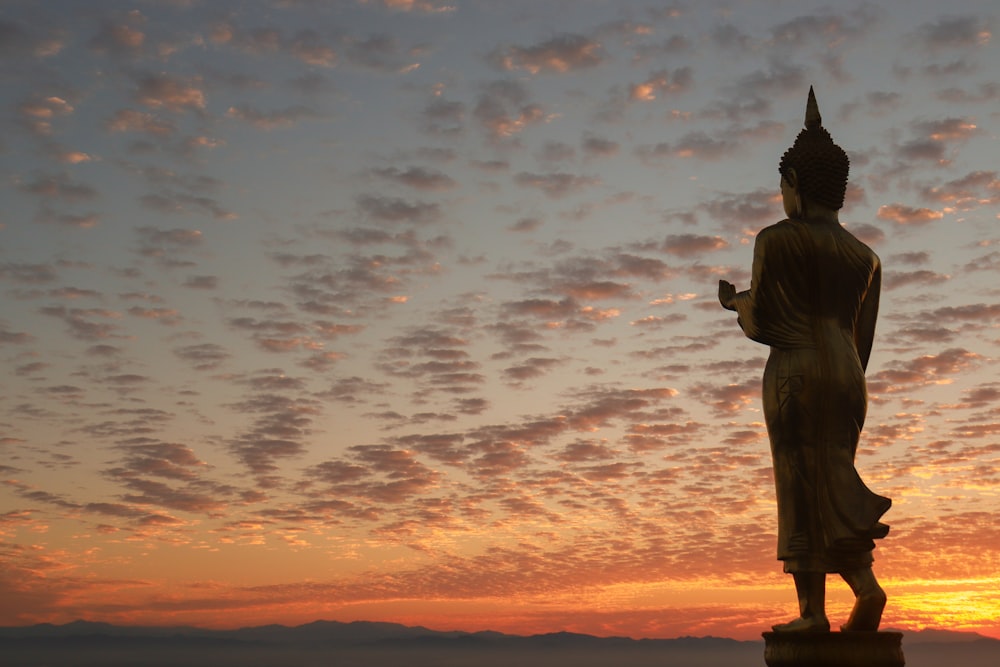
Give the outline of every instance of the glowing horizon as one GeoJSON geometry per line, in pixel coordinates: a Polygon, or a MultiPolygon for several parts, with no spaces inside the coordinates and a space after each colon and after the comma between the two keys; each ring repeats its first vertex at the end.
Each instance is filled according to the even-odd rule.
{"type": "MultiPolygon", "coordinates": [[[[856,464],[869,487],[894,499],[874,566],[890,597],[882,627],[961,629],[1000,639],[1000,466],[999,233],[997,14],[974,2],[908,3],[904,13],[857,3],[597,3],[352,0],[334,3],[73,3],[6,2],[0,10],[0,82],[6,102],[0,146],[6,205],[0,213],[0,359],[6,380],[0,402],[0,626],[91,620],[125,624],[221,627],[359,620],[528,634],[562,631],[641,637],[712,635],[749,639],[795,613],[792,583],[774,558],[773,487],[758,387],[767,349],[746,339],[715,297],[719,277],[746,288],[755,233],[782,217],[776,164],[801,127],[807,91],[813,84],[826,127],[852,158],[850,185],[841,221],[879,254],[886,274],[869,375],[870,407],[856,464]]],[[[851,603],[846,584],[829,576],[830,622],[842,624],[851,603]]]]}

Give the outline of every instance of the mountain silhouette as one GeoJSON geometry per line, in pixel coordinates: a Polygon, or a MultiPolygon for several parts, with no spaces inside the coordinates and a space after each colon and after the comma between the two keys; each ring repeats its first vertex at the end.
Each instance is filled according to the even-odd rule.
{"type": "MultiPolygon", "coordinates": [[[[559,632],[523,636],[492,632],[438,631],[419,626],[407,626],[393,623],[317,621],[299,626],[266,625],[228,630],[212,630],[187,626],[165,627],[118,626],[106,623],[79,620],[62,625],[45,624],[0,628],[0,664],[30,667],[82,667],[86,665],[165,667],[169,665],[255,667],[294,664],[306,667],[335,664],[363,664],[369,667],[464,667],[471,664],[477,667],[548,667],[626,664],[636,667],[671,664],[705,667],[763,664],[763,642],[714,637],[682,637],[671,639],[638,639],[559,632]]],[[[904,633],[904,650],[908,667],[929,667],[946,661],[966,667],[994,667],[1000,663],[1000,641],[974,633],[939,630],[925,630],[904,633]]]]}

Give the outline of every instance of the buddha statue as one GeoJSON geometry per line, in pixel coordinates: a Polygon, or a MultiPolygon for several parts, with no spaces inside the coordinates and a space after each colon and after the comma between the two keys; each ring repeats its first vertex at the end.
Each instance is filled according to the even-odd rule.
{"type": "Polygon", "coordinates": [[[885,537],[890,527],[879,521],[892,502],[868,489],[853,464],[867,408],[865,373],[872,345],[880,293],[881,271],[879,256],[840,225],[838,214],[844,203],[849,165],[848,157],[823,127],[814,92],[810,87],[804,128],[779,162],[780,186],[786,219],[761,230],[755,240],[750,289],[740,292],[729,282],[720,280],[718,294],[721,306],[738,314],[738,323],[749,339],[771,346],[762,384],[764,414],[771,447],[778,513],[777,557],[794,579],[799,605],[799,618],[773,627],[775,632],[822,632],[831,629],[825,610],[826,573],[839,573],[857,597],[843,631],[877,631],[887,598],[872,572],[874,540],[885,537]]]}

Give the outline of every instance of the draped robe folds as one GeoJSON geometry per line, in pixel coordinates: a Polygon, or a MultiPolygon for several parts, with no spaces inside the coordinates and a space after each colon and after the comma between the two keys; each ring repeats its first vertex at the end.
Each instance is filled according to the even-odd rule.
{"type": "Polygon", "coordinates": [[[881,282],[881,269],[878,255],[834,221],[786,220],[761,230],[755,242],[751,288],[736,295],[735,304],[738,320],[747,337],[771,347],[763,378],[763,405],[772,454],[778,511],[778,556],[787,572],[839,572],[871,566],[874,539],[885,537],[890,527],[878,521],[889,508],[892,501],[869,490],[856,472],[854,459],[867,408],[865,373],[873,339],[881,282]]]}

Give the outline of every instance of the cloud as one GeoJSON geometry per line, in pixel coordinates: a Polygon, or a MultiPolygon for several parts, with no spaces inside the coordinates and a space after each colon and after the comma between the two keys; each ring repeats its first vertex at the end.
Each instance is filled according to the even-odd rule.
{"type": "Polygon", "coordinates": [[[942,163],[945,161],[946,148],[942,142],[929,139],[919,139],[906,142],[897,147],[897,153],[901,160],[906,161],[928,160],[933,162],[942,163]]]}
{"type": "Polygon", "coordinates": [[[917,316],[927,322],[959,322],[963,321],[974,322],[986,322],[1000,316],[1000,304],[990,304],[979,303],[957,306],[945,306],[921,313],[917,316]]]}
{"type": "Polygon", "coordinates": [[[422,492],[434,486],[440,478],[439,474],[417,460],[412,451],[395,448],[389,445],[359,445],[349,448],[350,460],[328,460],[314,466],[306,472],[310,486],[309,495],[313,500],[308,507],[323,511],[331,511],[335,514],[370,520],[378,519],[380,512],[379,504],[398,505],[408,501],[427,506],[430,501],[418,497],[422,492]]]}
{"type": "Polygon", "coordinates": [[[112,118],[107,121],[106,126],[109,131],[116,132],[143,132],[155,136],[168,136],[177,130],[176,126],[169,122],[158,118],[149,113],[128,109],[123,109],[116,112],[112,118]]]}
{"type": "MultiPolygon", "coordinates": [[[[316,256],[317,261],[307,263],[308,270],[288,278],[287,290],[295,297],[297,307],[310,314],[326,317],[356,317],[400,302],[392,300],[372,301],[372,293],[398,296],[411,275],[433,275],[439,271],[439,266],[431,253],[410,234],[399,234],[372,240],[364,234],[365,242],[384,242],[388,240],[407,244],[409,250],[400,256],[376,255],[371,257],[354,254],[335,265],[324,256],[316,256]]],[[[274,258],[283,258],[279,253],[274,258]]]]}
{"type": "Polygon", "coordinates": [[[861,7],[848,15],[826,14],[803,15],[777,25],[771,31],[772,42],[800,47],[821,42],[827,50],[841,47],[847,42],[855,39],[873,29],[878,22],[879,12],[870,7],[861,7]]]}
{"type": "Polygon", "coordinates": [[[43,200],[47,199],[60,200],[72,203],[91,201],[97,198],[98,194],[97,190],[87,184],[74,181],[66,172],[49,173],[39,172],[29,181],[21,183],[19,187],[22,191],[36,196],[43,200]]]}
{"type": "Polygon", "coordinates": [[[39,35],[43,30],[37,24],[27,26],[15,20],[0,19],[0,55],[9,58],[48,58],[59,54],[65,45],[65,35],[57,31],[52,31],[47,35],[39,35]]]}
{"type": "Polygon", "coordinates": [[[679,313],[675,313],[664,317],[651,315],[630,322],[630,326],[647,327],[661,327],[671,325],[675,325],[685,321],[688,319],[686,315],[679,313]]]}
{"type": "Polygon", "coordinates": [[[580,406],[568,412],[568,425],[578,431],[590,431],[609,426],[614,422],[625,420],[633,422],[658,421],[676,416],[669,410],[660,416],[660,408],[661,404],[677,396],[678,391],[667,387],[658,387],[639,389],[625,389],[598,386],[580,390],[580,406]]]}
{"type": "Polygon", "coordinates": [[[123,461],[123,466],[132,472],[141,475],[147,475],[180,481],[190,481],[198,478],[198,471],[206,467],[206,463],[199,459],[189,447],[178,443],[153,442],[147,443],[123,445],[119,447],[126,455],[123,461]]]}
{"type": "Polygon", "coordinates": [[[442,212],[438,204],[419,201],[412,202],[397,198],[375,195],[359,195],[356,201],[360,213],[367,219],[379,222],[421,224],[435,221],[441,218],[442,212]]]}
{"type": "Polygon", "coordinates": [[[933,141],[943,142],[968,139],[977,133],[978,127],[972,119],[952,117],[931,121],[923,121],[913,124],[914,133],[924,136],[933,141]]]}
{"type": "MultiPolygon", "coordinates": [[[[597,323],[615,319],[621,312],[616,308],[598,309],[589,305],[578,305],[579,301],[628,300],[638,298],[632,280],[660,282],[675,276],[677,271],[659,259],[617,251],[610,251],[603,256],[574,257],[561,261],[545,270],[501,273],[496,277],[528,284],[536,291],[558,298],[516,300],[505,306],[506,311],[544,316],[556,316],[550,322],[553,326],[564,327],[568,330],[591,331],[597,323]]],[[[515,343],[531,342],[531,338],[521,340],[522,334],[517,328],[500,327],[504,333],[515,335],[515,343]]]]}
{"type": "Polygon", "coordinates": [[[279,460],[298,457],[307,450],[307,438],[311,433],[313,420],[322,412],[319,401],[304,397],[294,398],[274,393],[263,392],[254,394],[238,402],[228,405],[232,410],[253,420],[249,428],[229,442],[229,448],[237,458],[257,479],[259,485],[264,488],[271,488],[278,483],[279,460]]]}
{"type": "Polygon", "coordinates": [[[51,147],[51,154],[56,160],[65,164],[80,164],[93,161],[95,157],[85,152],[66,149],[57,145],[51,147]]]}
{"type": "Polygon", "coordinates": [[[551,72],[562,73],[595,67],[603,62],[604,56],[600,43],[582,35],[568,33],[553,37],[536,45],[527,47],[511,46],[497,49],[490,54],[488,61],[493,65],[505,71],[524,70],[532,74],[543,72],[551,72]]]}
{"type": "Polygon", "coordinates": [[[0,345],[19,344],[23,344],[34,341],[35,337],[28,333],[22,332],[18,332],[8,329],[4,323],[0,321],[0,345]]]}
{"type": "Polygon", "coordinates": [[[893,222],[900,225],[924,225],[943,218],[943,213],[927,208],[917,208],[902,204],[892,204],[880,206],[876,214],[879,219],[893,222]]]}
{"type": "Polygon", "coordinates": [[[724,138],[716,139],[704,132],[698,131],[684,135],[671,149],[673,155],[684,158],[689,157],[697,157],[703,159],[716,160],[731,156],[740,148],[739,143],[724,138]]]}
{"type": "Polygon", "coordinates": [[[457,186],[456,181],[442,172],[428,168],[411,166],[403,170],[395,167],[379,168],[374,169],[373,173],[383,178],[415,189],[429,191],[440,191],[452,189],[457,186]]]}
{"type": "Polygon", "coordinates": [[[518,385],[522,384],[524,381],[544,376],[556,367],[567,362],[564,360],[553,358],[531,357],[518,364],[508,367],[503,370],[503,374],[506,379],[511,382],[518,385]]]}
{"type": "Polygon", "coordinates": [[[950,117],[931,121],[919,121],[911,123],[911,130],[917,137],[893,147],[901,163],[910,163],[927,160],[942,165],[950,164],[948,146],[950,142],[956,143],[970,139],[980,131],[974,121],[969,118],[950,117]]]}
{"type": "Polygon", "coordinates": [[[217,276],[207,275],[193,275],[187,277],[182,286],[194,289],[202,289],[209,290],[216,289],[219,284],[219,280],[217,276]]]}
{"type": "Polygon", "coordinates": [[[287,52],[307,65],[325,67],[333,67],[337,62],[337,53],[332,47],[324,43],[319,33],[309,29],[300,31],[286,44],[287,52]]]}
{"type": "Polygon", "coordinates": [[[144,23],[145,19],[138,10],[133,10],[127,14],[123,21],[103,20],[97,33],[90,41],[90,47],[98,52],[119,56],[123,55],[132,56],[138,55],[146,42],[146,35],[139,27],[144,23]]]}
{"type": "Polygon", "coordinates": [[[892,340],[899,338],[922,344],[942,344],[947,343],[955,339],[958,334],[955,330],[949,329],[943,326],[932,326],[910,325],[896,330],[893,334],[892,340]]]}
{"type": "Polygon", "coordinates": [[[163,74],[142,76],[138,81],[134,97],[136,102],[144,106],[154,109],[161,109],[176,113],[183,112],[189,110],[201,111],[205,109],[206,101],[203,90],[197,85],[198,81],[186,81],[178,77],[163,74]]]}
{"type": "Polygon", "coordinates": [[[617,154],[620,146],[619,143],[609,139],[595,136],[587,136],[582,143],[582,148],[585,154],[589,157],[610,157],[617,154]]]}
{"type": "Polygon", "coordinates": [[[388,383],[370,380],[357,376],[352,376],[335,379],[328,390],[322,392],[320,396],[328,399],[350,404],[359,404],[366,403],[383,395],[390,388],[388,383]]]}
{"type": "Polygon", "coordinates": [[[962,49],[987,45],[991,38],[991,27],[988,20],[973,16],[948,16],[920,26],[915,33],[924,46],[933,50],[949,48],[957,48],[962,49]]]}
{"type": "Polygon", "coordinates": [[[930,254],[925,251],[918,251],[916,252],[909,252],[896,254],[891,256],[890,260],[895,263],[899,264],[918,265],[922,265],[928,263],[930,260],[930,254]]]}
{"type": "Polygon", "coordinates": [[[100,221],[99,216],[95,213],[87,213],[79,214],[54,212],[45,206],[41,206],[33,221],[42,224],[51,224],[82,229],[89,229],[98,225],[100,221]]]}
{"type": "Polygon", "coordinates": [[[703,401],[712,407],[719,416],[731,415],[743,409],[747,406],[759,400],[760,394],[760,380],[755,378],[738,384],[734,383],[722,385],[714,385],[706,383],[697,383],[688,389],[694,397],[703,401]]]}
{"type": "Polygon", "coordinates": [[[223,346],[210,343],[201,343],[174,348],[172,352],[180,359],[189,363],[197,370],[215,370],[231,356],[223,346]]]}
{"type": "Polygon", "coordinates": [[[690,234],[668,235],[663,244],[663,251],[681,257],[687,257],[698,256],[704,253],[723,249],[728,247],[728,243],[720,237],[690,234]]]}
{"type": "Polygon", "coordinates": [[[570,463],[582,463],[596,460],[598,461],[612,459],[617,457],[618,452],[604,444],[599,444],[592,441],[578,441],[565,445],[560,452],[553,457],[559,460],[570,463]]]}
{"type": "Polygon", "coordinates": [[[533,217],[525,217],[519,219],[514,223],[508,227],[509,230],[521,233],[529,233],[541,227],[544,223],[541,219],[533,217]]]}
{"type": "Polygon", "coordinates": [[[434,484],[438,480],[439,475],[416,459],[411,452],[393,448],[387,445],[361,445],[351,447],[350,451],[354,454],[374,472],[385,476],[389,480],[381,483],[368,484],[364,488],[364,496],[374,501],[394,504],[403,502],[434,484]]]}
{"type": "Polygon", "coordinates": [[[776,138],[784,128],[782,124],[770,121],[763,121],[754,126],[732,125],[711,135],[704,131],[695,131],[687,133],[673,143],[662,142],[652,145],[639,145],[636,149],[636,154],[645,162],[653,163],[669,158],[677,157],[710,160],[718,160],[731,158],[746,147],[748,141],[766,141],[776,138]]]}
{"type": "Polygon", "coordinates": [[[792,93],[800,93],[808,85],[805,77],[806,73],[804,68],[783,60],[774,59],[770,61],[767,69],[759,69],[738,78],[733,86],[734,92],[740,96],[775,95],[782,95],[792,93]]]}
{"type": "Polygon", "coordinates": [[[167,190],[159,193],[151,193],[142,195],[139,199],[143,206],[162,213],[179,214],[187,214],[197,211],[207,213],[217,220],[229,221],[238,218],[237,214],[224,208],[213,198],[172,191],[167,190]]]}
{"type": "Polygon", "coordinates": [[[210,33],[210,39],[217,45],[231,45],[246,53],[262,56],[277,53],[291,57],[309,66],[330,68],[338,63],[338,54],[332,45],[327,42],[319,32],[308,28],[299,30],[290,36],[273,27],[245,29],[228,22],[220,22],[213,26],[210,33]]]}
{"type": "Polygon", "coordinates": [[[235,317],[228,320],[229,325],[238,330],[249,332],[251,337],[262,349],[272,352],[283,352],[301,349],[317,351],[323,349],[325,341],[334,340],[340,336],[357,333],[364,329],[362,325],[335,324],[319,320],[308,323],[286,320],[260,320],[250,317],[235,317]]]}
{"type": "Polygon", "coordinates": [[[546,174],[538,174],[527,172],[521,172],[513,176],[514,182],[520,186],[533,188],[541,190],[545,195],[551,198],[560,198],[600,184],[600,180],[594,177],[583,176],[561,172],[557,172],[546,174]]]}
{"type": "Polygon", "coordinates": [[[875,395],[908,392],[920,387],[939,383],[950,376],[965,372],[974,367],[982,357],[978,354],[962,348],[951,348],[935,355],[922,355],[908,361],[891,363],[890,367],[875,374],[868,382],[869,391],[875,395]]]}
{"type": "Polygon", "coordinates": [[[52,123],[56,118],[71,115],[75,109],[67,100],[58,96],[52,95],[45,97],[35,97],[18,105],[17,110],[22,123],[31,132],[39,136],[50,136],[53,131],[52,123]]]}
{"type": "Polygon", "coordinates": [[[541,162],[551,163],[569,161],[573,161],[576,156],[576,149],[572,146],[564,142],[554,141],[546,141],[541,148],[536,154],[537,159],[541,162]]]}
{"type": "MultiPolygon", "coordinates": [[[[688,442],[704,430],[705,425],[692,421],[674,421],[657,423],[635,423],[631,425],[624,439],[631,451],[639,454],[652,451],[660,451],[672,445],[682,445],[688,442]]],[[[665,469],[651,475],[663,483],[672,479],[675,475],[671,470],[665,469]]]]}
{"type": "Polygon", "coordinates": [[[876,226],[868,224],[858,224],[854,223],[849,225],[849,231],[857,237],[861,241],[871,246],[876,246],[885,240],[885,232],[876,226]]]}
{"type": "Polygon", "coordinates": [[[994,271],[1000,268],[1000,252],[991,252],[973,259],[967,263],[962,267],[964,271],[970,272],[975,271],[994,271]]]}
{"type": "Polygon", "coordinates": [[[946,64],[931,63],[925,66],[921,69],[921,73],[926,76],[946,80],[952,80],[967,77],[976,73],[978,68],[975,64],[962,59],[946,64]]]}
{"type": "Polygon", "coordinates": [[[987,407],[1000,401],[1000,388],[988,383],[987,385],[981,385],[963,392],[962,403],[972,407],[987,407]]]}
{"type": "Polygon", "coordinates": [[[378,367],[388,375],[399,378],[408,378],[414,380],[422,392],[439,391],[451,394],[468,394],[486,381],[481,372],[481,364],[473,359],[467,350],[469,343],[465,338],[445,329],[433,327],[412,328],[402,335],[391,338],[382,352],[378,367]]]}
{"type": "Polygon", "coordinates": [[[404,68],[408,64],[403,59],[398,42],[392,35],[383,33],[379,34],[373,34],[363,39],[348,37],[344,39],[345,58],[354,65],[385,72],[395,72],[404,68]]]}
{"type": "MultiPolygon", "coordinates": [[[[137,251],[140,256],[153,259],[165,267],[189,267],[194,264],[185,257],[204,242],[202,232],[198,230],[181,228],[163,229],[148,227],[137,227],[135,230],[137,238],[137,251]]],[[[165,212],[183,212],[183,208],[172,208],[169,201],[165,198],[154,200],[150,194],[143,198],[143,203],[151,208],[165,212]]]]}
{"type": "Polygon", "coordinates": [[[196,487],[175,487],[163,482],[142,478],[131,470],[120,468],[114,468],[105,472],[109,477],[126,487],[130,492],[122,495],[122,501],[142,506],[152,505],[158,507],[191,513],[221,516],[221,512],[226,508],[226,503],[210,492],[201,490],[196,487]]]}
{"type": "Polygon", "coordinates": [[[168,326],[173,326],[179,324],[182,319],[177,310],[170,308],[145,308],[137,306],[133,306],[127,310],[128,314],[132,316],[147,320],[156,321],[168,326]]]}
{"type": "Polygon", "coordinates": [[[643,42],[637,45],[632,59],[635,64],[651,61],[662,61],[666,59],[672,59],[682,55],[692,53],[693,45],[690,39],[682,35],[676,34],[654,43],[643,42]]]}
{"type": "Polygon", "coordinates": [[[996,171],[988,171],[983,170],[968,173],[963,177],[933,186],[928,185],[921,188],[920,193],[926,200],[947,204],[959,210],[968,211],[984,205],[991,205],[1000,201],[1000,177],[996,171]]]}
{"type": "Polygon", "coordinates": [[[448,13],[456,10],[456,6],[447,4],[441,0],[360,0],[362,3],[375,2],[391,10],[401,12],[440,13],[448,13]]]}
{"type": "Polygon", "coordinates": [[[574,299],[568,297],[559,301],[536,298],[508,302],[503,305],[503,310],[507,313],[517,316],[531,316],[549,320],[555,320],[562,319],[575,314],[580,310],[580,304],[574,299]]]}
{"type": "Polygon", "coordinates": [[[898,109],[904,98],[900,93],[888,91],[873,91],[866,94],[865,101],[869,108],[877,115],[887,113],[898,109]]]}
{"type": "Polygon", "coordinates": [[[230,106],[226,113],[227,117],[248,123],[260,129],[269,130],[293,126],[302,120],[320,118],[321,114],[303,105],[297,105],[271,111],[262,111],[248,104],[230,106]]]}
{"type": "Polygon", "coordinates": [[[423,129],[431,134],[448,135],[457,134],[463,131],[466,111],[466,106],[463,102],[449,100],[439,97],[435,97],[421,110],[421,118],[423,122],[423,129]]]}
{"type": "Polygon", "coordinates": [[[738,52],[748,51],[753,46],[753,41],[751,37],[733,23],[718,23],[711,31],[711,41],[716,46],[728,50],[734,50],[738,52]]]}
{"type": "Polygon", "coordinates": [[[121,338],[125,336],[119,333],[120,327],[112,322],[122,319],[121,313],[112,310],[92,308],[67,308],[63,306],[44,306],[39,309],[40,313],[62,320],[66,326],[68,335],[79,340],[90,341],[104,340],[110,338],[121,338]]]}
{"type": "Polygon", "coordinates": [[[970,92],[961,88],[955,87],[950,87],[938,92],[938,96],[941,100],[958,105],[991,103],[1000,97],[1000,84],[994,82],[980,83],[976,92],[970,92]]]}
{"type": "Polygon", "coordinates": [[[701,208],[713,219],[718,220],[729,228],[740,230],[749,228],[757,229],[764,223],[775,222],[783,217],[779,204],[781,196],[771,189],[759,189],[751,192],[734,194],[722,194],[702,204],[701,208]]]}
{"type": "Polygon", "coordinates": [[[648,77],[642,82],[637,84],[629,84],[629,100],[634,101],[646,102],[655,100],[659,94],[683,93],[693,88],[693,76],[691,67],[684,67],[673,70],[661,69],[650,73],[648,77]]]}
{"type": "Polygon", "coordinates": [[[511,137],[521,132],[527,127],[545,121],[545,113],[540,105],[529,102],[526,88],[519,82],[512,80],[498,80],[487,84],[477,101],[473,114],[486,131],[491,139],[496,140],[511,137]]]}
{"type": "Polygon", "coordinates": [[[916,270],[918,271],[900,272],[886,272],[883,281],[883,285],[887,290],[891,290],[906,286],[915,285],[932,285],[941,283],[950,280],[951,276],[928,270],[916,270]]]}

